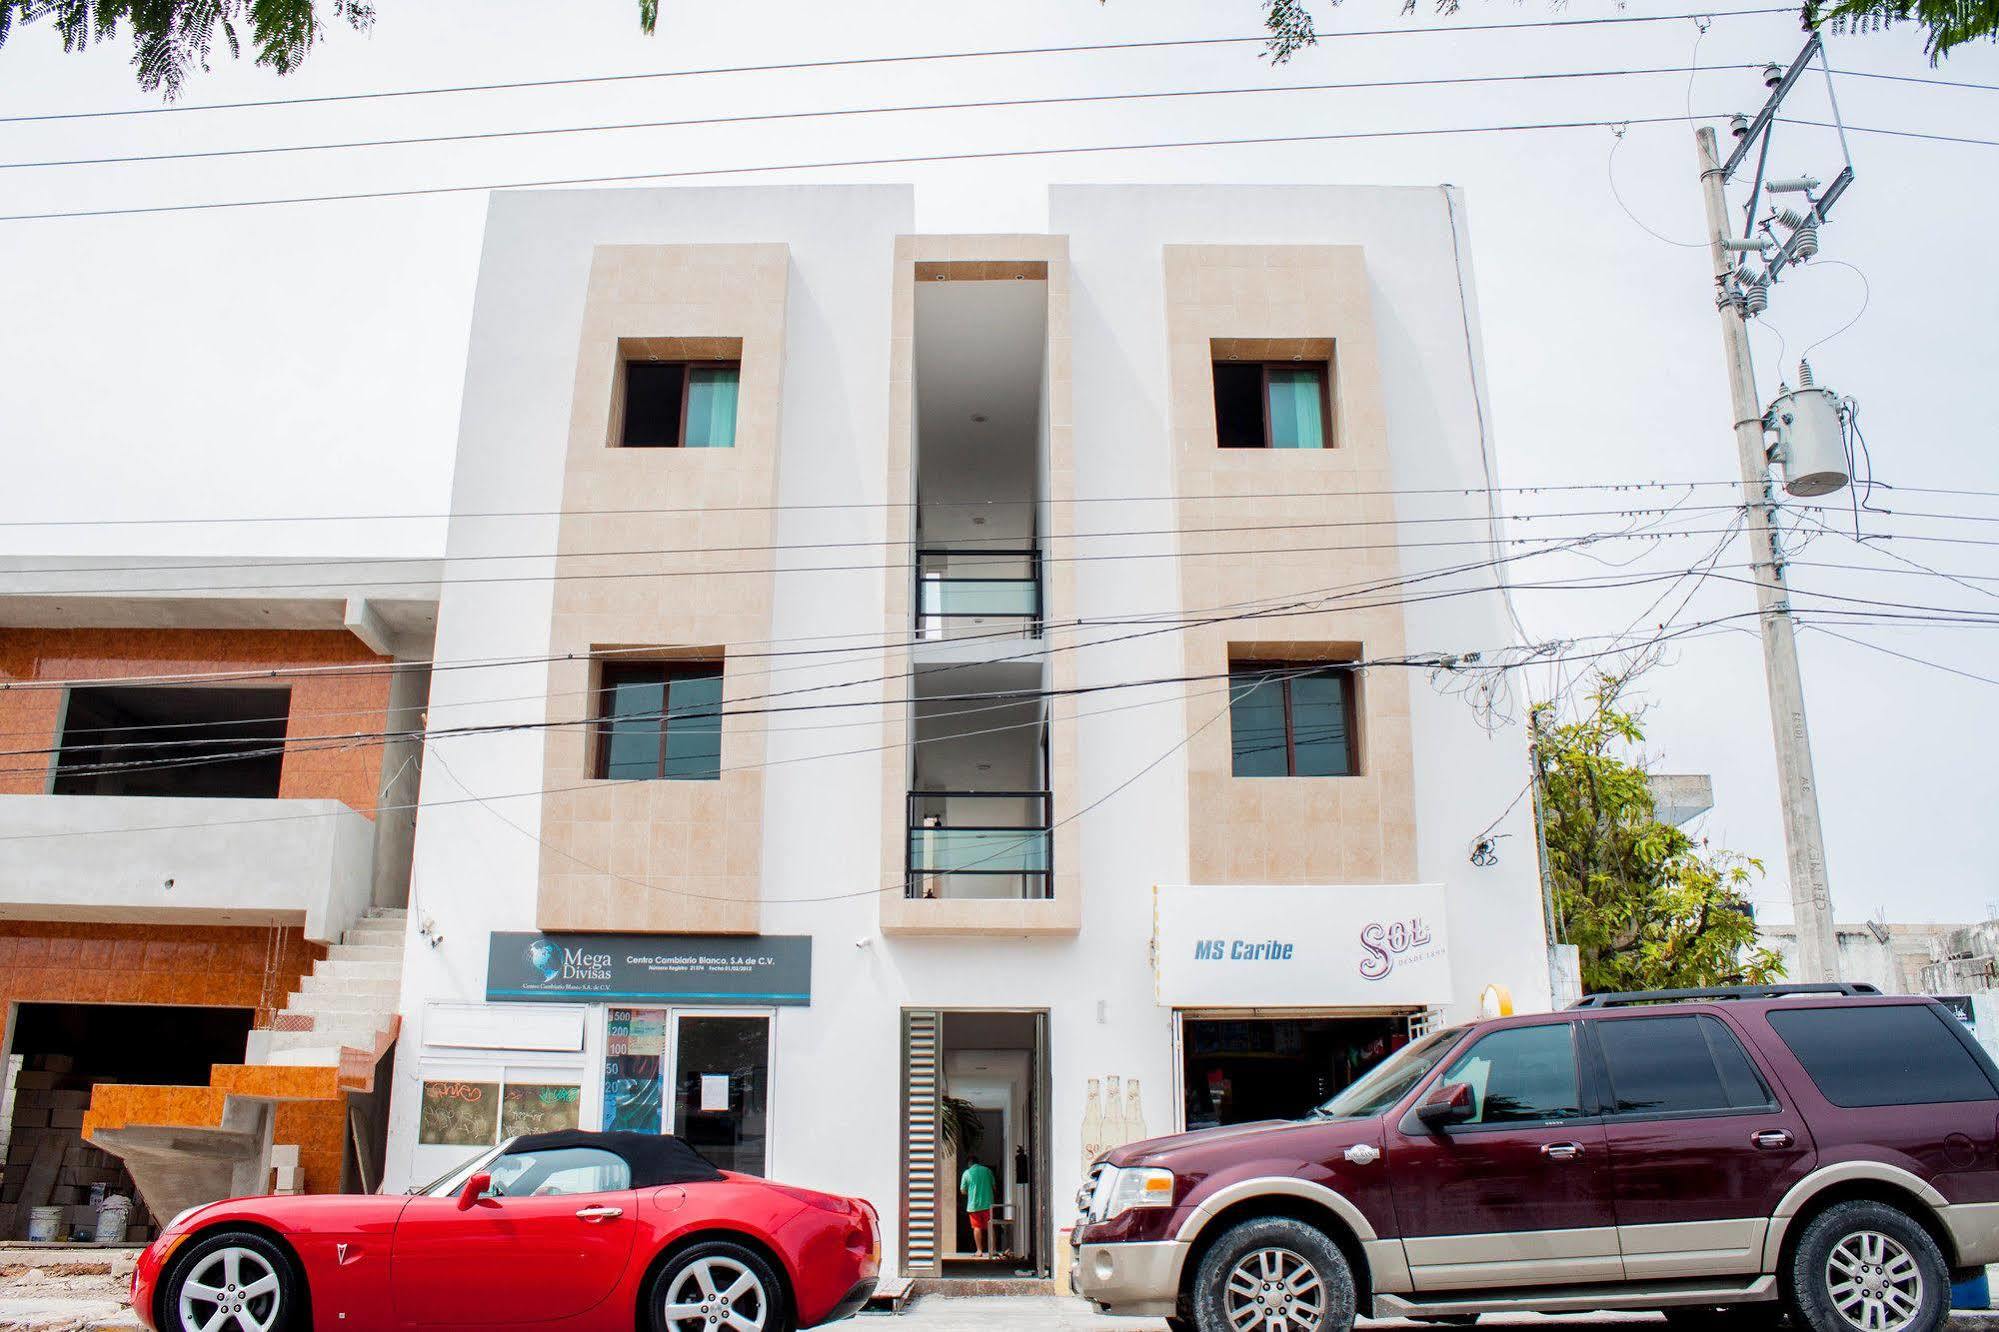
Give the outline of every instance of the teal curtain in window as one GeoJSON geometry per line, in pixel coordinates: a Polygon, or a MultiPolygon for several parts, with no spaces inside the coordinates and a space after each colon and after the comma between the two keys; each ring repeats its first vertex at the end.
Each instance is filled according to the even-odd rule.
{"type": "Polygon", "coordinates": [[[728,448],[734,445],[740,371],[734,367],[690,368],[687,389],[685,448],[728,448]]]}
{"type": "Polygon", "coordinates": [[[720,777],[721,675],[675,676],[671,682],[666,730],[666,746],[662,775],[668,779],[691,780],[716,780],[720,777]]]}
{"type": "Polygon", "coordinates": [[[1289,369],[1272,367],[1267,372],[1267,406],[1271,447],[1279,448],[1323,449],[1325,445],[1322,405],[1322,371],[1316,368],[1289,369]]]}
{"type": "Polygon", "coordinates": [[[658,681],[626,681],[611,687],[607,710],[611,721],[604,741],[606,748],[605,775],[614,780],[643,780],[655,778],[658,773],[661,741],[660,720],[665,707],[666,686],[658,681]]]}
{"type": "Polygon", "coordinates": [[[1350,774],[1349,714],[1346,677],[1339,673],[1303,675],[1289,681],[1296,776],[1342,776],[1350,774]]]}
{"type": "Polygon", "coordinates": [[[1231,738],[1233,775],[1239,777],[1286,776],[1288,768],[1283,680],[1258,673],[1240,673],[1231,677],[1231,738]]]}

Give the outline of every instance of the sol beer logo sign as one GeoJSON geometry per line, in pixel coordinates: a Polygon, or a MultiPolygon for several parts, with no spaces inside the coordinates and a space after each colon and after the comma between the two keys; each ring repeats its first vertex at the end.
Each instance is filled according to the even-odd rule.
{"type": "Polygon", "coordinates": [[[1442,951],[1435,947],[1431,928],[1423,917],[1417,916],[1404,920],[1368,922],[1358,933],[1363,954],[1358,964],[1359,974],[1371,981],[1379,981],[1390,975],[1400,960],[1419,961],[1442,951]]]}

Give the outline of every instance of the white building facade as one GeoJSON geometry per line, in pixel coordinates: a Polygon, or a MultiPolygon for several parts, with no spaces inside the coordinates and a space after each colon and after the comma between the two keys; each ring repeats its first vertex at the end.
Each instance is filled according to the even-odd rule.
{"type": "Polygon", "coordinates": [[[1473,1015],[1492,986],[1524,1011],[1549,1003],[1548,957],[1520,730],[1491,727],[1426,661],[1513,643],[1492,544],[1490,447],[1463,202],[1448,190],[1311,187],[1055,187],[1040,234],[916,235],[907,187],[797,187],[497,194],[478,283],[437,637],[386,1173],[391,1188],[437,1174],[499,1135],[562,1124],[680,1132],[721,1164],[873,1200],[889,1224],[887,1270],[916,1277],[1054,1273],[1085,1161],[1129,1137],[1306,1110],[1428,1023],[1473,1015]],[[1003,1261],[973,1259],[955,1185],[972,1157],[995,1170],[1003,1261]],[[1501,838],[1497,863],[1471,863],[1480,834],[1501,838]]]}

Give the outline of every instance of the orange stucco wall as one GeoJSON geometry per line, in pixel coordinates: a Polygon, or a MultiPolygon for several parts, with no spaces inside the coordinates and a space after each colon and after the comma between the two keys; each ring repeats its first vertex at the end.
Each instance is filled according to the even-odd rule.
{"type": "MultiPolygon", "coordinates": [[[[276,671],[248,683],[289,685],[290,710],[280,789],[283,798],[332,798],[372,817],[379,790],[383,751],[380,741],[365,740],[351,745],[325,743],[323,737],[378,734],[385,728],[390,687],[389,672],[355,671],[286,675],[283,669],[385,663],[346,631],[282,631],[163,629],[10,629],[0,629],[0,681],[91,680],[237,671],[276,671]]],[[[46,791],[59,731],[63,690],[48,688],[0,691],[1,794],[38,794],[46,791]]]]}

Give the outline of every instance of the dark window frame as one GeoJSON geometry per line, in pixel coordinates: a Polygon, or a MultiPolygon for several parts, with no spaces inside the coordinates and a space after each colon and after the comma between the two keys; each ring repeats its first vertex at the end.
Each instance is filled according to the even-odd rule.
{"type": "Polygon", "coordinates": [[[1214,400],[1217,447],[1234,450],[1262,450],[1274,452],[1329,452],[1336,448],[1332,402],[1333,362],[1329,359],[1301,359],[1297,360],[1219,360],[1211,362],[1211,386],[1214,400]],[[1318,450],[1279,450],[1273,443],[1269,403],[1270,375],[1271,370],[1316,370],[1319,377],[1319,400],[1322,444],[1318,450]],[[1220,389],[1215,380],[1214,367],[1256,367],[1259,371],[1259,412],[1262,428],[1261,445],[1223,443],[1222,438],[1220,389]]]}
{"type": "MultiPolygon", "coordinates": [[[[733,370],[737,373],[738,397],[738,417],[740,414],[741,360],[659,360],[630,355],[621,357],[618,398],[618,419],[613,435],[613,447],[639,449],[664,448],[686,449],[687,420],[690,397],[689,387],[692,373],[698,370],[733,370]],[[629,413],[630,371],[633,366],[679,369],[678,414],[672,441],[665,443],[631,443],[627,436],[629,413]]],[[[733,424],[730,448],[734,446],[734,428],[733,424]]]]}
{"type": "Polygon", "coordinates": [[[1747,1041],[1718,1017],[1708,1014],[1667,1013],[1619,1018],[1588,1019],[1582,1024],[1590,1030],[1587,1039],[1599,1089],[1599,1113],[1606,1123],[1618,1123],[1769,1115],[1783,1112],[1784,1107],[1747,1041]],[[1673,1110],[1618,1109],[1616,1086],[1602,1038],[1606,1028],[1619,1022],[1675,1021],[1695,1021],[1715,1072],[1716,1082],[1726,1096],[1727,1088],[1715,1047],[1717,1031],[1734,1044],[1767,1099],[1762,1104],[1673,1110]]]}
{"type": "MultiPolygon", "coordinates": [[[[719,753],[715,777],[669,777],[666,772],[672,703],[672,682],[676,679],[711,678],[722,680],[726,664],[719,658],[609,660],[599,664],[593,723],[595,751],[590,774],[597,780],[637,781],[652,780],[717,780],[720,776],[719,753]],[[655,772],[647,777],[615,777],[610,776],[611,742],[619,718],[610,710],[618,684],[660,684],[662,688],[661,716],[657,719],[658,755],[655,772]]],[[[715,727],[719,752],[722,713],[718,699],[715,727]]]]}
{"type": "Polygon", "coordinates": [[[1231,776],[1255,781],[1256,775],[1244,775],[1234,772],[1234,725],[1233,706],[1238,697],[1237,682],[1239,676],[1275,676],[1282,701],[1285,748],[1285,778],[1298,778],[1292,684],[1299,677],[1318,674],[1340,674],[1344,684],[1346,772],[1331,774],[1303,774],[1307,779],[1361,777],[1359,674],[1353,663],[1340,661],[1292,662],[1231,658],[1229,665],[1229,687],[1231,707],[1231,776]]]}

